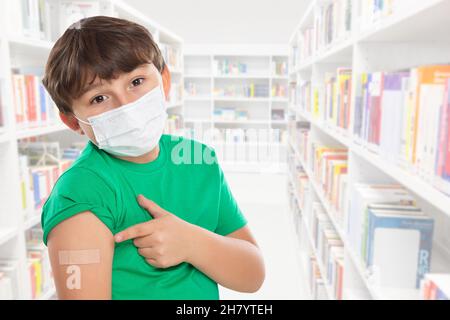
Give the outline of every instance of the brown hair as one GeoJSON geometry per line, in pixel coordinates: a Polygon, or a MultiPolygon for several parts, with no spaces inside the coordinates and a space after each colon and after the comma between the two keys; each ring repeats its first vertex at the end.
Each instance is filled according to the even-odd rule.
{"type": "Polygon", "coordinates": [[[103,80],[109,80],[117,78],[122,73],[129,73],[139,66],[146,63],[153,63],[160,72],[168,72],[159,49],[150,32],[144,26],[122,19],[103,16],[97,16],[90,18],[83,19],[68,28],[62,36],[57,41],[51,51],[47,63],[43,80],[43,84],[61,112],[67,114],[72,113],[72,100],[80,97],[83,89],[87,85],[93,83],[97,77],[103,80]]]}

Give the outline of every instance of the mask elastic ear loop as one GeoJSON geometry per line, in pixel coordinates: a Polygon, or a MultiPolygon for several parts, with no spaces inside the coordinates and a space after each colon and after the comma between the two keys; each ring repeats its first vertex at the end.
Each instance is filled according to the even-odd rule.
{"type": "Polygon", "coordinates": [[[87,125],[91,126],[91,123],[84,121],[80,119],[74,115],[75,118],[82,123],[87,125]]]}

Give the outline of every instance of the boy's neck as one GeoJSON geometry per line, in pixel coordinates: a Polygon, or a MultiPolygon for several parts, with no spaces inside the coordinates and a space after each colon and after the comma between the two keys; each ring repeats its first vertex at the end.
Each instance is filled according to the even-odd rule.
{"type": "Polygon", "coordinates": [[[152,162],[157,159],[159,155],[160,149],[159,145],[157,145],[153,150],[148,153],[138,157],[133,157],[115,156],[118,158],[122,160],[132,162],[138,164],[144,164],[152,162]]]}

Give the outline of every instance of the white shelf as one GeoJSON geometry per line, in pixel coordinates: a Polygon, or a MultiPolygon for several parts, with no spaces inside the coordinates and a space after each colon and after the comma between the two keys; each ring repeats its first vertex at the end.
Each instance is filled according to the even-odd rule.
{"type": "Polygon", "coordinates": [[[11,132],[4,130],[2,131],[0,131],[0,144],[10,141],[11,141],[12,137],[12,136],[11,132]]]}
{"type": "Polygon", "coordinates": [[[175,67],[168,66],[168,68],[171,74],[174,75],[182,75],[183,73],[183,71],[178,68],[173,68],[175,67]]]}
{"type": "Polygon", "coordinates": [[[26,216],[26,219],[23,224],[23,229],[26,230],[32,228],[37,225],[41,222],[41,210],[35,210],[33,213],[33,214],[26,216]]]}
{"type": "Polygon", "coordinates": [[[215,120],[214,118],[213,122],[219,124],[235,124],[244,125],[263,124],[267,124],[267,126],[270,122],[270,120],[215,120]]]}
{"type": "Polygon", "coordinates": [[[44,291],[41,295],[37,300],[48,300],[52,298],[56,293],[56,289],[54,285],[52,285],[50,289],[48,289],[45,293],[44,291]]]}
{"type": "Polygon", "coordinates": [[[26,37],[17,35],[11,35],[7,37],[9,42],[13,47],[21,48],[27,50],[34,50],[38,49],[39,50],[50,51],[54,45],[54,42],[26,37]]]}
{"type": "Polygon", "coordinates": [[[273,102],[282,103],[288,103],[289,101],[289,99],[287,98],[271,97],[271,101],[273,102]]]}
{"type": "MultiPolygon", "coordinates": [[[[1,201],[5,210],[0,210],[0,217],[2,222],[0,228],[0,256],[4,259],[18,260],[21,266],[19,276],[18,288],[20,294],[19,299],[31,299],[30,273],[26,267],[27,263],[26,231],[40,224],[41,216],[40,210],[30,210],[30,214],[25,216],[21,206],[22,198],[20,186],[18,150],[17,149],[17,140],[71,130],[57,118],[54,123],[47,125],[30,124],[28,127],[15,123],[14,109],[13,84],[9,75],[12,68],[23,68],[31,73],[38,72],[44,65],[55,42],[21,36],[24,33],[20,30],[5,31],[11,29],[6,26],[7,19],[0,19],[1,29],[1,38],[0,55],[2,59],[2,77],[5,83],[2,87],[3,107],[12,112],[3,112],[5,123],[9,125],[8,128],[0,128],[0,150],[2,151],[0,171],[0,177],[6,176],[9,180],[3,179],[2,192],[3,197],[1,201]]],[[[119,17],[142,24],[149,30],[157,43],[175,47],[180,51],[181,58],[176,67],[170,66],[173,82],[183,86],[183,40],[122,0],[104,0],[113,6],[111,12],[102,12],[102,15],[108,15],[113,12],[117,13],[119,17]]],[[[56,292],[53,286],[36,299],[43,300],[51,298],[56,292]]],[[[182,109],[184,100],[182,100],[167,106],[175,111],[182,109]]],[[[9,14],[8,9],[14,9],[8,5],[3,10],[3,15],[9,14]]],[[[5,0],[1,4],[10,2],[5,0]]],[[[56,21],[61,17],[54,17],[56,21]]],[[[34,201],[30,198],[30,204],[34,201]]],[[[60,13],[55,11],[56,16],[60,13]]]]}
{"type": "Polygon", "coordinates": [[[210,96],[189,96],[184,98],[185,101],[211,101],[212,99],[212,97],[210,96]]]}
{"type": "Polygon", "coordinates": [[[212,99],[215,101],[221,101],[240,102],[269,102],[271,98],[267,97],[256,97],[252,98],[242,97],[217,97],[217,96],[212,99]]]}
{"type": "Polygon", "coordinates": [[[281,80],[288,80],[289,78],[289,76],[288,75],[282,76],[284,75],[272,75],[271,77],[272,79],[281,80]]]}
{"type": "Polygon", "coordinates": [[[259,75],[253,74],[255,75],[249,74],[230,75],[232,74],[228,75],[214,75],[214,78],[217,79],[269,79],[272,77],[268,75],[259,75]]]}
{"type": "Polygon", "coordinates": [[[64,124],[62,123],[58,123],[56,124],[50,125],[43,127],[35,127],[31,128],[21,129],[16,132],[16,138],[19,139],[23,139],[31,137],[45,135],[61,131],[68,130],[70,129],[64,124]]]}
{"type": "Polygon", "coordinates": [[[186,122],[191,123],[199,122],[206,123],[212,123],[212,120],[210,119],[202,119],[188,118],[183,120],[186,122]]]}
{"type": "Polygon", "coordinates": [[[167,109],[170,109],[178,107],[182,107],[183,105],[183,101],[177,101],[179,102],[175,102],[167,105],[167,109]]]}
{"type": "Polygon", "coordinates": [[[288,121],[286,120],[271,120],[271,124],[282,125],[287,125],[288,121]]]}
{"type": "Polygon", "coordinates": [[[0,228],[0,245],[2,245],[10,240],[17,235],[17,231],[18,232],[16,228],[0,228]]]}
{"type": "Polygon", "coordinates": [[[184,78],[189,79],[208,79],[214,77],[210,74],[200,74],[196,75],[192,74],[186,74],[185,73],[184,78]]]}
{"type": "Polygon", "coordinates": [[[373,166],[387,175],[427,202],[439,210],[450,216],[450,211],[447,209],[450,208],[450,197],[445,194],[418,176],[406,170],[387,161],[377,154],[369,150],[368,146],[358,144],[350,137],[343,136],[342,131],[330,125],[324,124],[312,119],[311,116],[304,113],[299,112],[300,116],[302,117],[324,133],[344,146],[363,160],[373,166]]]}
{"type": "Polygon", "coordinates": [[[380,41],[426,41],[435,40],[439,41],[445,39],[446,31],[450,26],[450,22],[448,19],[448,12],[450,12],[450,2],[447,0],[428,0],[426,1],[415,1],[414,5],[406,7],[409,11],[404,11],[398,12],[374,24],[370,29],[359,32],[356,38],[357,42],[369,41],[373,42],[380,41]]]}
{"type": "Polygon", "coordinates": [[[309,168],[303,160],[300,154],[294,145],[289,141],[290,146],[294,151],[295,158],[303,168],[309,179],[309,182],[320,201],[339,236],[344,244],[344,249],[349,257],[351,262],[356,269],[367,290],[373,299],[378,300],[388,299],[391,300],[412,299],[416,300],[419,299],[419,290],[403,290],[399,289],[377,288],[371,283],[367,276],[367,271],[361,259],[353,251],[347,239],[346,233],[343,230],[341,224],[338,223],[336,219],[336,211],[330,206],[328,201],[325,197],[322,190],[318,185],[312,173],[309,168]]]}

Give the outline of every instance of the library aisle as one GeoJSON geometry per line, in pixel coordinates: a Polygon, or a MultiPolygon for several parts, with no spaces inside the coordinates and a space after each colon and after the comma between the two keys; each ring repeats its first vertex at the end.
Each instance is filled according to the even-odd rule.
{"type": "Polygon", "coordinates": [[[221,299],[227,300],[232,299],[241,299],[245,300],[258,299],[266,300],[277,299],[295,300],[308,298],[304,290],[303,280],[298,256],[295,244],[296,238],[288,203],[286,178],[284,175],[267,173],[260,174],[225,172],[233,193],[249,221],[250,226],[266,260],[266,279],[264,285],[258,292],[251,294],[240,293],[221,287],[221,299]],[[255,190],[255,185],[260,186],[255,190]]]}

